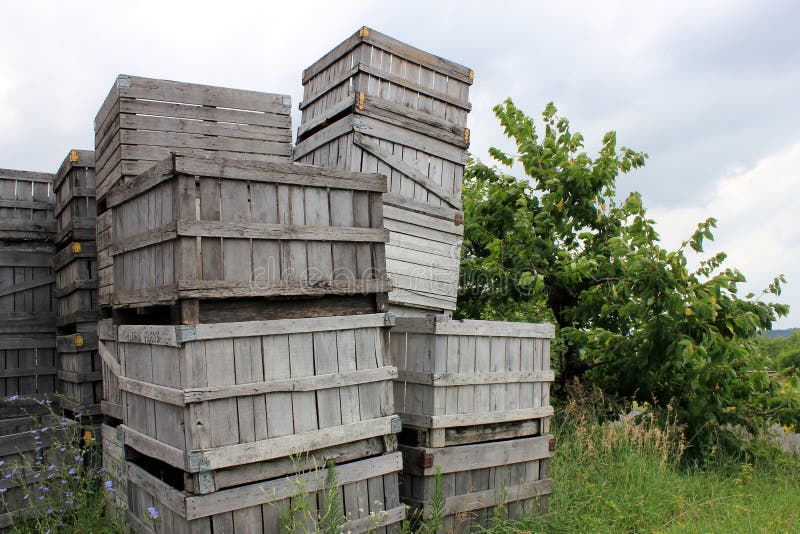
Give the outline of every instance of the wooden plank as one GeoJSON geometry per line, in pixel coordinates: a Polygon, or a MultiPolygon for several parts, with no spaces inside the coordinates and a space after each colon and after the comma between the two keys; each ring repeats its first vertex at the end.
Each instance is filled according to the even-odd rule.
{"type": "MultiPolygon", "coordinates": [[[[350,316],[344,322],[341,317],[318,317],[264,321],[252,321],[233,323],[199,324],[185,330],[194,332],[192,340],[198,340],[213,339],[231,337],[260,336],[309,332],[332,331],[365,328],[373,328],[386,326],[388,319],[385,313],[350,316]]],[[[182,334],[186,340],[188,334],[182,334]]]]}
{"type": "Polygon", "coordinates": [[[291,102],[289,95],[274,94],[245,90],[211,86],[205,85],[139,77],[126,75],[119,75],[117,79],[117,86],[120,97],[137,98],[202,106],[229,108],[283,114],[290,114],[291,102]]]}
{"type": "Polygon", "coordinates": [[[556,374],[552,371],[513,371],[460,373],[428,373],[412,371],[398,371],[397,380],[420,384],[427,384],[435,386],[455,386],[489,384],[549,382],[553,382],[556,374]]]}
{"type": "Polygon", "coordinates": [[[553,416],[555,410],[550,406],[542,406],[544,407],[499,411],[494,412],[490,411],[480,413],[445,415],[430,415],[398,412],[404,424],[417,427],[428,428],[445,428],[487,424],[515,421],[553,416]]]}
{"type": "MultiPolygon", "coordinates": [[[[288,392],[314,392],[362,384],[389,381],[396,377],[397,373],[395,367],[381,367],[381,368],[289,378],[285,379],[208,387],[183,389],[162,386],[122,377],[118,381],[123,390],[163,402],[179,406],[212,400],[227,399],[234,397],[246,397],[271,393],[288,392]]],[[[243,338],[237,338],[233,342],[241,342],[243,338]]]]}
{"type": "MultiPolygon", "coordinates": [[[[276,224],[222,221],[201,221],[193,222],[178,220],[176,224],[178,235],[183,236],[258,239],[292,240],[297,241],[309,240],[316,241],[373,242],[384,242],[388,240],[388,232],[382,229],[350,227],[338,227],[286,224],[276,224]]],[[[129,246],[127,241],[114,247],[114,254],[149,244],[129,246]]],[[[176,237],[165,234],[163,238],[151,242],[159,242],[176,237]]]]}
{"type": "MultiPolygon", "coordinates": [[[[469,320],[453,320],[438,316],[434,321],[435,327],[434,333],[441,335],[467,335],[478,336],[543,338],[550,339],[554,337],[555,330],[553,325],[545,323],[527,323],[469,320]]],[[[418,328],[417,324],[420,320],[415,318],[397,317],[395,324],[394,331],[399,332],[405,331],[405,328],[418,328]]],[[[430,323],[426,321],[425,323],[428,333],[430,323]]]]}
{"type": "MultiPolygon", "coordinates": [[[[296,496],[302,487],[306,493],[312,493],[324,489],[328,476],[326,468],[290,477],[222,491],[202,496],[190,496],[185,498],[187,518],[192,519],[209,516],[237,509],[278,501],[285,498],[296,496]]],[[[342,485],[401,470],[401,454],[394,453],[336,467],[336,475],[337,485],[342,485]]]]}
{"type": "Polygon", "coordinates": [[[387,192],[386,178],[382,175],[362,173],[336,169],[325,169],[297,163],[288,163],[273,161],[247,161],[218,158],[198,158],[179,156],[175,158],[175,172],[189,175],[265,182],[312,187],[326,187],[338,189],[352,189],[364,191],[387,192]]]}
{"type": "MultiPolygon", "coordinates": [[[[396,416],[387,416],[380,418],[344,425],[302,432],[255,442],[216,447],[214,448],[190,453],[189,465],[184,467],[188,472],[196,472],[226,468],[249,463],[259,462],[297,455],[335,445],[391,434],[394,427],[396,416]]],[[[167,462],[176,461],[173,454],[167,462]]],[[[175,467],[183,467],[182,463],[175,467]]]]}
{"type": "Polygon", "coordinates": [[[537,436],[533,437],[449,447],[437,448],[411,447],[400,444],[400,450],[404,456],[404,468],[407,473],[424,476],[433,476],[437,469],[443,474],[482,469],[497,466],[514,464],[551,457],[553,453],[549,449],[549,442],[552,436],[537,436]]]}
{"type": "Polygon", "coordinates": [[[304,85],[314,77],[357,46],[363,43],[378,47],[392,54],[436,70],[447,76],[451,76],[467,84],[471,84],[474,77],[471,69],[408,45],[365,26],[309,67],[303,71],[302,81],[304,85]]]}
{"type": "Polygon", "coordinates": [[[404,162],[395,156],[382,149],[374,142],[367,137],[361,134],[355,134],[355,143],[359,146],[384,162],[392,168],[397,170],[424,188],[428,190],[446,202],[454,208],[459,209],[463,206],[460,197],[460,192],[457,194],[450,193],[434,182],[430,178],[414,167],[404,162]]]}
{"type": "MultiPolygon", "coordinates": [[[[259,128],[267,134],[278,135],[287,135],[291,140],[291,120],[290,115],[270,113],[256,113],[244,110],[231,109],[202,106],[189,106],[177,103],[153,101],[123,97],[118,100],[118,119],[111,129],[124,128],[143,128],[136,121],[148,118],[164,118],[170,120],[189,119],[181,122],[197,122],[198,126],[211,127],[218,125],[228,127],[240,126],[244,130],[254,126],[259,128]]],[[[148,125],[153,126],[152,120],[148,125]]]]}

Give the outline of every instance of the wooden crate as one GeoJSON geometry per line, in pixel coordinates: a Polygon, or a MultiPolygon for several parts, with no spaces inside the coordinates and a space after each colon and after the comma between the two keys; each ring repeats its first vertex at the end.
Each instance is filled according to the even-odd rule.
{"type": "Polygon", "coordinates": [[[101,204],[109,190],[120,181],[132,179],[176,151],[186,155],[209,156],[254,160],[289,159],[291,152],[290,96],[120,75],[95,118],[95,147],[97,159],[97,197],[101,204]]]}
{"type": "Polygon", "coordinates": [[[56,320],[52,270],[50,264],[54,249],[53,245],[37,241],[0,241],[0,372],[0,396],[5,397],[16,395],[45,395],[55,392],[55,344],[56,320]]]}
{"type": "Polygon", "coordinates": [[[57,298],[57,325],[62,333],[85,332],[89,333],[96,332],[96,322],[98,318],[97,285],[97,251],[95,241],[86,242],[73,242],[65,246],[54,256],[52,264],[55,271],[55,294],[57,298]]]}
{"type": "Polygon", "coordinates": [[[75,413],[80,412],[86,415],[95,415],[100,413],[100,405],[102,394],[102,381],[101,362],[98,350],[98,339],[96,334],[86,333],[57,336],[58,368],[58,391],[61,395],[61,406],[75,413]]]}
{"type": "Polygon", "coordinates": [[[133,187],[120,187],[109,194],[108,203],[113,209],[113,303],[120,307],[142,307],[188,299],[385,294],[390,286],[385,274],[384,248],[386,239],[382,218],[381,193],[386,190],[385,177],[287,163],[249,162],[176,156],[165,161],[141,176],[133,187]]]}
{"type": "Polygon", "coordinates": [[[403,441],[438,447],[548,432],[548,418],[554,413],[549,401],[549,383],[554,380],[554,374],[550,369],[550,341],[554,335],[553,325],[486,321],[459,321],[438,317],[397,317],[390,338],[392,361],[399,371],[395,386],[395,402],[404,427],[403,441]]]}
{"type": "Polygon", "coordinates": [[[126,474],[124,442],[121,431],[104,423],[101,427],[102,445],[102,465],[105,469],[105,474],[112,483],[113,491],[104,490],[107,506],[107,510],[111,516],[124,518],[127,513],[127,499],[128,495],[126,474]]]}
{"type": "Polygon", "coordinates": [[[97,256],[98,303],[102,307],[110,307],[112,304],[113,292],[113,258],[111,254],[111,249],[113,242],[112,210],[108,209],[97,217],[97,238],[96,242],[97,256]]]}
{"type": "MultiPolygon", "coordinates": [[[[59,420],[50,416],[43,416],[40,423],[36,418],[29,416],[25,425],[18,428],[16,432],[0,436],[0,451],[1,471],[3,475],[10,473],[16,467],[21,470],[25,466],[33,466],[37,456],[42,456],[42,462],[55,465],[63,465],[65,456],[59,453],[51,446],[55,443],[65,443],[67,435],[59,420]],[[48,430],[40,430],[43,425],[48,430]],[[40,438],[37,443],[36,434],[40,438]]],[[[28,505],[29,501],[24,498],[26,492],[17,476],[10,477],[0,476],[0,488],[5,490],[0,501],[0,529],[8,528],[14,520],[30,517],[32,512],[28,505]]],[[[29,473],[25,481],[29,485],[36,484],[34,473],[29,473]]],[[[12,401],[18,403],[23,401],[12,401]]]]}
{"type": "Polygon", "coordinates": [[[552,436],[545,436],[441,448],[401,446],[403,457],[403,472],[400,492],[402,500],[419,514],[428,512],[435,485],[435,471],[440,468],[442,489],[445,497],[444,508],[445,518],[443,532],[468,532],[479,523],[485,526],[501,506],[509,519],[518,520],[531,513],[544,511],[553,483],[549,473],[549,458],[553,455],[552,436]]]}
{"type": "Polygon", "coordinates": [[[384,226],[389,232],[389,240],[386,246],[387,271],[394,289],[389,295],[389,304],[426,309],[451,311],[455,309],[458,286],[458,273],[463,235],[461,194],[463,170],[467,153],[462,149],[413,131],[369,117],[352,115],[343,118],[298,144],[295,153],[296,160],[304,164],[382,174],[388,177],[389,191],[383,195],[384,211],[384,226]]]}
{"type": "Polygon", "coordinates": [[[363,92],[368,97],[378,98],[399,108],[398,114],[411,117],[424,115],[463,129],[471,106],[467,98],[475,74],[468,68],[418,49],[366,27],[358,31],[303,72],[304,97],[299,109],[303,110],[301,133],[335,117],[351,104],[354,97],[363,92]]]}
{"type": "Polygon", "coordinates": [[[126,446],[189,473],[200,473],[285,457],[337,445],[392,434],[400,430],[392,399],[392,382],[397,370],[385,364],[391,314],[368,315],[177,326],[118,325],[116,348],[121,366],[118,382],[123,392],[123,415],[126,446]]]}
{"type": "MultiPolygon", "coordinates": [[[[133,462],[127,462],[129,521],[136,532],[210,533],[215,532],[281,532],[281,519],[285,511],[301,500],[307,500],[312,513],[332,502],[338,502],[337,509],[347,520],[341,531],[353,533],[374,532],[378,533],[399,532],[400,524],[405,516],[405,507],[399,502],[398,475],[401,468],[401,453],[393,453],[339,465],[334,468],[335,479],[326,468],[224,490],[205,495],[191,495],[160,479],[133,462]],[[160,517],[154,524],[148,512],[148,507],[155,507],[160,517]],[[332,487],[329,481],[332,477],[334,481],[332,487]]],[[[317,531],[313,524],[308,524],[309,531],[317,531]]]]}
{"type": "Polygon", "coordinates": [[[0,169],[0,240],[35,240],[52,241],[55,235],[56,227],[53,212],[55,201],[52,189],[53,174],[5,169],[0,169]]]}
{"type": "Polygon", "coordinates": [[[56,219],[56,243],[64,244],[70,241],[94,241],[96,237],[96,219],[97,211],[95,195],[95,186],[94,151],[71,150],[63,162],[56,175],[53,185],[55,200],[54,214],[56,219]]]}
{"type": "Polygon", "coordinates": [[[116,348],[116,330],[111,319],[100,319],[98,323],[98,352],[101,359],[102,385],[101,413],[119,422],[123,420],[122,409],[122,392],[119,385],[119,377],[122,371],[116,348]]]}

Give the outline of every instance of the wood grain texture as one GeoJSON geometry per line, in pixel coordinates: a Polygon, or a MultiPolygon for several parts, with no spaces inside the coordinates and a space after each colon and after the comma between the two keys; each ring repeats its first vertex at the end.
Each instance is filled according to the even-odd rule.
{"type": "MultiPolygon", "coordinates": [[[[388,236],[382,224],[380,193],[386,190],[385,178],[377,175],[320,169],[291,163],[273,164],[175,157],[140,176],[137,183],[116,188],[106,199],[112,210],[113,243],[110,247],[113,279],[113,306],[146,306],[183,299],[244,298],[262,296],[304,295],[309,296],[385,293],[390,289],[385,273],[384,246],[388,236]],[[361,262],[334,263],[337,258],[359,258],[361,262]],[[341,204],[342,195],[360,201],[341,204]],[[199,211],[193,200],[199,199],[199,211]]],[[[103,248],[102,256],[109,254],[109,248],[103,248]]]]}
{"type": "Polygon", "coordinates": [[[457,321],[441,315],[426,317],[397,317],[390,335],[391,352],[398,374],[395,390],[395,402],[405,428],[407,441],[438,447],[506,437],[530,435],[541,431],[553,411],[543,394],[555,377],[549,366],[549,353],[535,349],[538,343],[548,342],[554,334],[553,325],[478,321],[457,321]],[[427,398],[429,402],[419,402],[427,398]]]}
{"type": "Polygon", "coordinates": [[[173,151],[209,156],[218,155],[241,159],[277,158],[288,159],[291,153],[290,98],[286,95],[273,94],[124,75],[120,75],[95,118],[95,142],[97,177],[97,197],[102,200],[113,186],[120,182],[136,182],[136,176],[173,151]]]}
{"type": "Polygon", "coordinates": [[[391,323],[386,313],[368,315],[174,326],[142,325],[120,325],[111,330],[103,324],[104,337],[114,333],[115,341],[102,340],[101,353],[109,370],[120,370],[117,380],[126,408],[125,426],[140,444],[132,447],[187,472],[230,468],[392,434],[397,424],[390,387],[397,370],[388,363],[385,331],[391,323]],[[112,342],[118,355],[106,354],[112,342]]]}

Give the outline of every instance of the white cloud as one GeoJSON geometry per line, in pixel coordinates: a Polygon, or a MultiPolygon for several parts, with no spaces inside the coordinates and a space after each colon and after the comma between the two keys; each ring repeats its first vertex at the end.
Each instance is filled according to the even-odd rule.
{"type": "Polygon", "coordinates": [[[752,168],[738,170],[718,182],[708,200],[699,204],[693,203],[691,190],[687,191],[686,205],[678,207],[663,207],[650,210],[650,214],[656,221],[665,246],[671,249],[678,247],[693,231],[697,223],[710,216],[718,220],[714,243],[706,248],[706,256],[724,250],[728,255],[727,265],[740,269],[748,279],[746,289],[757,293],[766,287],[777,274],[786,274],[788,282],[779,301],[790,304],[793,310],[788,318],[779,321],[777,327],[796,327],[800,307],[800,227],[797,223],[797,200],[800,196],[800,142],[787,149],[765,157],[752,168]]]}

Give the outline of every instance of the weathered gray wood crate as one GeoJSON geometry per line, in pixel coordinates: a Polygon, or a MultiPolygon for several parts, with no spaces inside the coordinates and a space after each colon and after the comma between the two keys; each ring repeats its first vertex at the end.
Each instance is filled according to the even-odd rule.
{"type": "Polygon", "coordinates": [[[399,369],[394,389],[396,406],[403,423],[403,440],[431,447],[438,447],[543,433],[548,431],[548,418],[554,413],[549,401],[549,384],[555,379],[550,367],[550,341],[554,335],[553,325],[486,321],[456,321],[443,316],[431,317],[398,317],[390,337],[392,362],[399,369]]]}
{"type": "Polygon", "coordinates": [[[113,208],[113,303],[120,307],[138,307],[169,303],[182,299],[347,295],[351,294],[384,296],[390,286],[385,273],[384,247],[387,234],[383,228],[381,194],[387,187],[383,176],[319,168],[290,163],[255,162],[175,156],[139,176],[134,184],[117,188],[109,194],[108,205],[113,208]]]}
{"type": "Polygon", "coordinates": [[[281,478],[249,484],[204,495],[191,495],[160,479],[133,462],[127,462],[129,521],[136,532],[213,533],[226,532],[281,533],[281,520],[288,510],[295,510],[301,504],[308,507],[309,511],[294,518],[309,532],[317,531],[317,525],[309,519],[329,506],[347,520],[340,522],[341,532],[360,533],[368,532],[383,533],[399,532],[400,524],[405,516],[405,507],[399,502],[398,475],[401,468],[401,453],[392,453],[338,465],[329,474],[329,468],[321,468],[281,478]],[[148,512],[148,507],[155,507],[160,517],[156,524],[148,512]]]}
{"type": "Polygon", "coordinates": [[[96,242],[97,256],[98,305],[102,307],[109,307],[112,305],[113,293],[113,257],[111,254],[111,248],[113,244],[112,210],[108,209],[98,216],[96,224],[97,236],[96,242]]]}
{"type": "Polygon", "coordinates": [[[469,106],[468,89],[473,77],[469,69],[417,49],[367,28],[363,28],[304,72],[305,99],[301,106],[303,115],[294,156],[296,161],[313,165],[384,174],[388,179],[388,191],[384,196],[384,222],[391,235],[386,249],[387,267],[394,289],[388,301],[395,306],[444,311],[455,310],[463,221],[461,191],[469,132],[465,127],[469,106]]]}
{"type": "Polygon", "coordinates": [[[346,116],[297,145],[295,153],[296,160],[302,163],[324,167],[383,174],[389,178],[389,191],[383,196],[384,210],[384,226],[390,233],[386,246],[387,272],[394,287],[388,298],[391,304],[438,310],[455,310],[463,230],[460,198],[463,166],[466,156],[464,150],[402,128],[362,116],[346,116]]]}
{"type": "Polygon", "coordinates": [[[388,331],[392,317],[389,313],[350,316],[176,326],[119,325],[116,329],[116,347],[120,363],[119,385],[123,392],[123,427],[126,446],[188,473],[199,492],[211,491],[221,484],[214,479],[217,471],[393,434],[400,430],[392,399],[392,379],[396,377],[396,368],[387,365],[388,331]]]}
{"type": "Polygon", "coordinates": [[[73,242],[67,245],[54,255],[52,264],[55,272],[55,292],[57,299],[57,325],[62,333],[84,332],[91,333],[96,332],[96,322],[98,318],[97,285],[97,251],[95,242],[93,240],[86,242],[73,242]]]}
{"type": "MultiPolygon", "coordinates": [[[[24,466],[33,466],[38,456],[43,456],[42,461],[54,465],[63,465],[65,457],[51,446],[55,443],[65,443],[67,434],[57,418],[50,416],[43,416],[40,422],[29,416],[26,424],[13,433],[0,436],[0,488],[4,489],[0,503],[0,530],[11,526],[13,520],[19,521],[32,515],[28,500],[25,496],[31,489],[23,487],[21,478],[13,475],[6,478],[8,474],[13,473],[15,468],[19,471],[23,471],[24,466]],[[42,430],[43,425],[47,430],[42,430]]],[[[30,472],[24,475],[26,484],[30,486],[38,485],[34,473],[30,472]]],[[[20,400],[12,402],[25,403],[20,400]]]]}
{"type": "Polygon", "coordinates": [[[101,362],[98,350],[98,339],[96,333],[75,333],[56,337],[58,358],[58,391],[61,396],[60,400],[62,407],[75,413],[80,412],[85,415],[95,415],[100,413],[100,404],[102,393],[102,381],[101,362]]]}
{"type": "Polygon", "coordinates": [[[94,241],[96,237],[96,221],[97,209],[95,195],[95,188],[94,151],[71,150],[63,162],[56,175],[53,185],[55,200],[54,212],[56,220],[56,244],[65,244],[71,241],[94,241]]]}
{"type": "Polygon", "coordinates": [[[289,159],[291,152],[290,96],[120,75],[95,118],[95,147],[97,159],[97,197],[101,204],[108,191],[120,181],[133,178],[176,151],[186,155],[209,156],[254,160],[289,159]]]}
{"type": "Polygon", "coordinates": [[[398,108],[395,114],[411,117],[425,116],[420,122],[435,120],[463,130],[471,107],[468,98],[469,86],[473,83],[474,73],[468,68],[416,48],[366,27],[358,31],[303,72],[304,98],[300,106],[303,116],[300,132],[302,134],[336,117],[353,105],[353,98],[362,93],[367,97],[375,97],[398,108]]]}
{"type": "Polygon", "coordinates": [[[127,499],[128,495],[124,445],[122,433],[116,428],[103,424],[101,428],[102,464],[105,469],[106,476],[111,480],[113,490],[105,491],[107,510],[110,516],[124,518],[127,512],[127,499]]]}
{"type": "Polygon", "coordinates": [[[440,469],[442,487],[445,499],[444,508],[445,519],[443,532],[468,532],[479,523],[486,526],[501,506],[509,519],[518,520],[524,515],[544,511],[553,483],[549,473],[549,458],[553,455],[552,436],[542,436],[440,448],[400,446],[403,457],[403,471],[401,487],[401,499],[419,514],[428,511],[434,490],[436,469],[440,469]]]}
{"type": "Polygon", "coordinates": [[[25,395],[45,395],[55,392],[55,348],[56,318],[51,261],[54,250],[53,245],[39,241],[0,241],[0,396],[25,395]]]}
{"type": "Polygon", "coordinates": [[[101,413],[117,421],[122,421],[122,392],[119,385],[119,377],[122,372],[116,348],[116,330],[111,319],[100,319],[98,323],[98,352],[101,359],[102,385],[101,413]]]}
{"type": "Polygon", "coordinates": [[[53,174],[5,169],[0,169],[0,240],[33,240],[52,241],[55,235],[56,229],[53,211],[55,200],[52,189],[53,174]]]}

